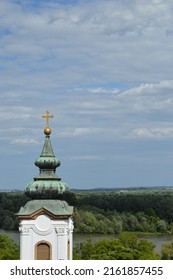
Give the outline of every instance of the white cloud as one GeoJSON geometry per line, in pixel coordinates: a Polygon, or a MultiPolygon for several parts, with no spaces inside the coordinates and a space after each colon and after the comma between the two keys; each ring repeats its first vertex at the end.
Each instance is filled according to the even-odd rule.
{"type": "Polygon", "coordinates": [[[13,139],[11,142],[11,144],[16,144],[21,145],[25,144],[23,145],[27,145],[30,144],[28,145],[33,144],[39,144],[41,143],[35,140],[36,139],[26,138],[19,138],[17,139],[13,139]]]}
{"type": "MultiPolygon", "coordinates": [[[[54,8],[43,6],[37,9],[22,9],[19,5],[15,5],[8,1],[7,4],[3,0],[1,10],[2,16],[1,21],[1,25],[4,30],[2,41],[3,46],[1,50],[3,57],[9,60],[7,64],[4,60],[3,66],[10,70],[12,62],[14,69],[24,70],[24,73],[19,73],[23,76],[27,71],[32,73],[33,69],[40,72],[45,69],[52,71],[52,80],[56,74],[57,84],[68,83],[68,85],[72,84],[83,83],[87,84],[95,82],[103,83],[117,80],[123,82],[128,83],[136,81],[158,81],[159,78],[165,79],[171,77],[172,60],[170,58],[171,50],[169,47],[172,42],[172,37],[167,38],[167,29],[171,27],[173,22],[171,11],[172,3],[167,1],[159,3],[151,1],[124,1],[100,1],[82,2],[74,6],[61,6],[54,4],[54,8]]],[[[17,73],[13,72],[15,78],[17,73]]]]}
{"type": "Polygon", "coordinates": [[[141,138],[152,138],[159,139],[168,138],[172,138],[173,136],[173,128],[169,127],[155,127],[153,128],[140,128],[134,129],[133,134],[134,132],[134,136],[139,136],[141,138]]]}
{"type": "MultiPolygon", "coordinates": [[[[154,122],[153,127],[160,127],[160,122],[162,122],[162,126],[171,127],[168,121],[172,115],[173,97],[172,93],[173,87],[173,83],[171,79],[170,81],[163,81],[153,84],[142,84],[124,91],[116,88],[108,89],[104,87],[98,89],[103,93],[98,95],[97,86],[95,91],[87,87],[77,91],[73,90],[65,95],[52,95],[46,94],[44,98],[49,98],[49,107],[39,99],[39,95],[32,99],[27,101],[28,106],[18,106],[14,105],[6,106],[0,106],[0,119],[7,122],[3,124],[6,128],[8,122],[7,136],[9,134],[10,138],[15,136],[15,130],[19,136],[24,131],[31,134],[37,140],[42,137],[37,134],[38,124],[40,128],[44,127],[44,122],[40,116],[48,109],[55,117],[50,124],[55,135],[57,130],[57,137],[74,137],[78,138],[86,136],[89,137],[95,137],[118,139],[132,137],[139,137],[145,134],[143,130],[147,128],[149,123],[154,122]]],[[[25,99],[30,96],[30,92],[25,91],[25,99]]],[[[161,137],[171,137],[165,131],[161,137]]],[[[153,136],[152,131],[148,130],[147,133],[153,136]]],[[[154,135],[160,134],[156,131],[154,135]]],[[[19,104],[23,103],[22,99],[19,104]]]]}
{"type": "MultiPolygon", "coordinates": [[[[52,137],[59,138],[64,152],[64,145],[68,142],[68,149],[77,147],[77,158],[104,158],[103,149],[107,150],[108,158],[111,154],[116,144],[124,141],[136,146],[136,141],[147,140],[163,142],[173,138],[172,130],[173,86],[172,74],[173,62],[172,46],[173,42],[173,19],[172,15],[173,5],[172,1],[152,0],[130,1],[114,0],[104,1],[100,0],[86,1],[78,1],[69,5],[62,1],[38,1],[36,6],[33,1],[23,1],[1,0],[0,5],[0,101],[1,149],[10,153],[10,149],[21,149],[19,144],[23,144],[23,153],[27,152],[27,144],[32,147],[43,139],[42,129],[46,123],[41,119],[41,115],[48,109],[55,117],[50,123],[52,130],[52,137]],[[87,147],[83,156],[83,146],[87,147]],[[101,150],[99,145],[103,145],[101,150]]],[[[75,157],[76,153],[72,151],[71,157],[75,157]]],[[[122,153],[122,159],[127,156],[122,153]]]]}
{"type": "Polygon", "coordinates": [[[11,119],[12,120],[17,118],[18,119],[20,118],[21,120],[30,118],[31,116],[31,114],[26,112],[30,112],[30,110],[26,110],[22,107],[23,108],[19,107],[17,107],[11,106],[13,107],[9,107],[7,108],[6,106],[7,112],[4,107],[3,109],[2,107],[0,108],[4,110],[1,110],[0,115],[1,120],[7,120],[11,119]]]}

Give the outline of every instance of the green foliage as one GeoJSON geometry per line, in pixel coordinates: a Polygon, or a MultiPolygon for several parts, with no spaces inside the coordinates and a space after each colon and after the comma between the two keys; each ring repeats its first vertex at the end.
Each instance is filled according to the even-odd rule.
{"type": "Polygon", "coordinates": [[[96,260],[155,260],[160,259],[160,256],[154,251],[155,245],[152,243],[142,239],[139,243],[136,235],[132,233],[128,233],[124,232],[124,233],[120,234],[119,239],[100,240],[94,243],[93,241],[89,240],[85,243],[76,246],[74,250],[74,259],[91,260],[91,259],[96,260]]]}
{"type": "Polygon", "coordinates": [[[92,206],[102,209],[106,212],[115,210],[120,213],[125,212],[135,213],[140,212],[144,212],[147,216],[154,217],[158,217],[164,220],[169,223],[173,220],[173,192],[168,190],[153,191],[149,191],[145,190],[146,191],[122,191],[92,192],[84,194],[78,194],[77,201],[77,206],[85,205],[92,206]]]}
{"type": "Polygon", "coordinates": [[[124,232],[119,235],[119,240],[121,243],[122,244],[126,247],[133,249],[136,249],[137,247],[138,239],[136,234],[133,234],[129,232],[124,232]]]}
{"type": "Polygon", "coordinates": [[[118,234],[123,231],[138,232],[158,232],[162,233],[166,232],[171,229],[170,225],[163,220],[161,220],[157,217],[148,216],[143,212],[138,212],[133,214],[128,212],[119,213],[115,211],[110,211],[104,212],[103,210],[100,214],[100,209],[94,207],[94,210],[90,207],[82,209],[81,206],[79,209],[75,209],[74,221],[75,225],[75,232],[80,233],[113,233],[118,234]]]}
{"type": "Polygon", "coordinates": [[[165,221],[163,220],[159,220],[157,223],[157,231],[161,233],[166,233],[167,231],[167,226],[165,221]]]}
{"type": "MultiPolygon", "coordinates": [[[[74,193],[68,192],[58,198],[68,201],[69,204],[75,206],[75,213],[74,217],[75,227],[75,232],[82,233],[99,233],[103,234],[108,233],[113,233],[118,234],[124,231],[139,232],[158,232],[163,233],[168,232],[173,232],[173,193],[170,191],[148,191],[117,191],[95,192],[93,191],[89,192],[74,193]]],[[[17,193],[0,193],[0,228],[11,230],[17,230],[19,223],[15,216],[15,215],[19,210],[22,205],[23,207],[29,199],[24,193],[19,192],[17,193]]]]}
{"type": "Polygon", "coordinates": [[[165,244],[162,245],[161,258],[161,259],[166,260],[173,260],[173,240],[171,243],[165,244]]]}
{"type": "Polygon", "coordinates": [[[20,258],[19,255],[19,246],[14,243],[13,239],[12,239],[9,237],[3,234],[0,234],[0,260],[16,260],[20,258]]]}
{"type": "Polygon", "coordinates": [[[89,192],[77,194],[76,206],[75,227],[76,232],[87,233],[111,233],[113,232],[118,234],[123,231],[142,232],[161,232],[159,233],[173,232],[173,215],[173,192],[165,190],[157,191],[148,191],[125,191],[89,192]],[[86,210],[94,215],[92,224],[87,219],[86,210]],[[102,216],[98,216],[99,212],[102,216]]]}
{"type": "Polygon", "coordinates": [[[115,232],[113,228],[114,224],[111,220],[104,215],[99,213],[99,211],[97,212],[96,210],[93,212],[85,210],[81,210],[81,209],[75,211],[74,221],[75,223],[75,232],[86,233],[113,233],[115,232]]]}
{"type": "Polygon", "coordinates": [[[75,206],[77,202],[76,197],[74,193],[70,191],[68,191],[64,192],[65,193],[59,195],[58,199],[60,200],[64,200],[70,205],[75,206]]]}
{"type": "Polygon", "coordinates": [[[20,207],[24,205],[29,199],[24,193],[20,192],[21,193],[0,193],[0,228],[11,230],[15,230],[18,229],[18,225],[19,223],[15,215],[20,209],[20,207]]]}

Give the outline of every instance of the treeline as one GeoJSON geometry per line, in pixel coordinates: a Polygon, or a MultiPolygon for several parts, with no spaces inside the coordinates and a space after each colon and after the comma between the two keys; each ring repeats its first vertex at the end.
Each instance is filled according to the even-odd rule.
{"type": "Polygon", "coordinates": [[[137,191],[124,191],[94,192],[76,193],[76,204],[74,222],[75,220],[75,231],[82,233],[120,233],[124,231],[141,232],[154,232],[167,233],[165,232],[173,233],[173,192],[169,190],[152,191],[141,190],[137,191]]]}
{"type": "Polygon", "coordinates": [[[158,216],[161,219],[165,219],[169,223],[173,221],[173,191],[168,190],[152,191],[153,190],[146,191],[142,191],[128,191],[98,192],[92,193],[92,192],[81,194],[76,194],[77,200],[77,206],[92,206],[96,207],[105,211],[111,211],[115,210],[120,213],[125,212],[129,212],[133,213],[142,212],[158,216]]]}
{"type": "Polygon", "coordinates": [[[138,212],[133,214],[129,212],[125,212],[119,213],[115,211],[106,211],[108,212],[101,211],[97,208],[93,208],[87,207],[84,209],[77,209],[76,207],[74,218],[74,232],[79,233],[93,233],[108,234],[112,233],[113,234],[118,234],[124,231],[139,232],[150,232],[152,233],[157,232],[162,233],[173,232],[173,225],[168,223],[164,220],[156,216],[151,216],[147,215],[143,212],[138,212]]]}
{"type": "MultiPolygon", "coordinates": [[[[80,233],[114,233],[118,234],[124,231],[141,232],[161,232],[159,233],[173,232],[173,193],[169,190],[151,191],[141,190],[139,191],[125,191],[83,192],[67,193],[60,197],[60,199],[66,200],[69,204],[74,206],[74,231],[80,233]]],[[[29,199],[24,193],[20,192],[18,193],[0,193],[0,228],[13,230],[18,229],[19,222],[16,218],[15,215],[19,210],[22,205],[23,207],[29,199]]]]}
{"type": "Polygon", "coordinates": [[[7,230],[17,230],[19,225],[19,222],[15,215],[18,211],[19,212],[21,206],[24,206],[25,204],[29,199],[23,192],[18,192],[20,193],[0,193],[0,228],[7,230]]]}

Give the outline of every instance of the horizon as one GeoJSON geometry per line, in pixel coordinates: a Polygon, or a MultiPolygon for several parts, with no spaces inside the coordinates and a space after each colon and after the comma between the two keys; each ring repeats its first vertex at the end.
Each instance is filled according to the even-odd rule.
{"type": "MultiPolygon", "coordinates": [[[[69,192],[84,191],[91,191],[95,192],[104,191],[119,191],[124,190],[128,191],[133,190],[133,191],[138,190],[159,190],[164,189],[169,190],[173,189],[173,186],[142,186],[134,187],[130,186],[128,187],[101,187],[83,188],[75,188],[69,189],[69,192]]],[[[25,190],[23,189],[11,188],[3,189],[5,188],[0,188],[0,192],[2,193],[9,192],[13,193],[20,192],[25,192],[25,190]]]]}

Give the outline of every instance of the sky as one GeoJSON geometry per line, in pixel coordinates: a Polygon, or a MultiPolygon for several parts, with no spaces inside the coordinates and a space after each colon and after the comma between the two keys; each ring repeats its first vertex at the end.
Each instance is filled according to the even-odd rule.
{"type": "Polygon", "coordinates": [[[158,186],[173,186],[173,77],[172,73],[173,65],[173,0],[168,0],[48,0],[0,0],[0,156],[0,188],[7,189],[15,188],[23,190],[27,184],[40,172],[34,164],[35,160],[40,156],[44,142],[44,134],[45,120],[41,116],[48,110],[55,117],[49,121],[52,130],[51,141],[55,155],[61,161],[61,165],[57,170],[57,175],[72,188],[82,189],[103,187],[108,188],[114,187],[119,188],[145,186],[149,187],[158,186]]]}

